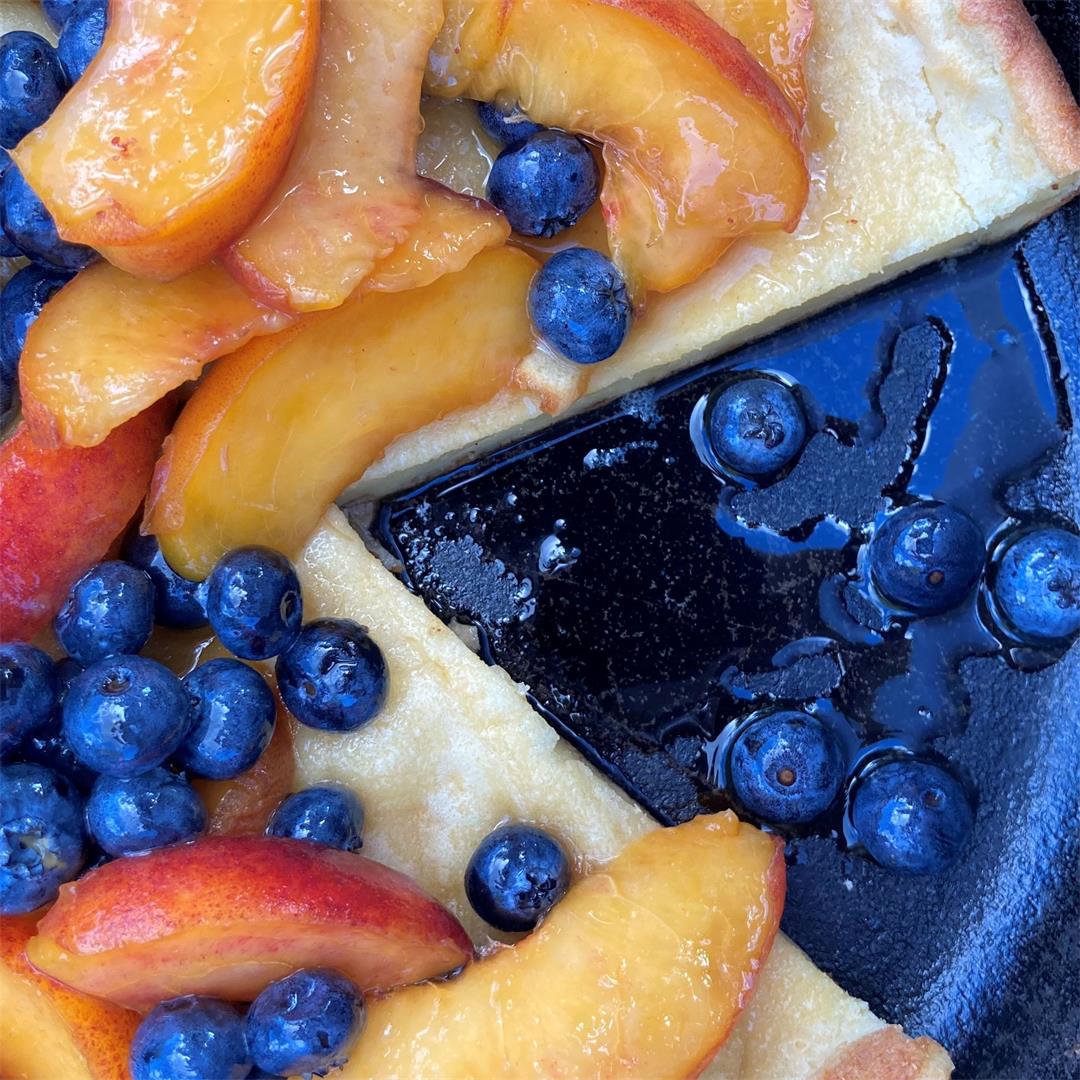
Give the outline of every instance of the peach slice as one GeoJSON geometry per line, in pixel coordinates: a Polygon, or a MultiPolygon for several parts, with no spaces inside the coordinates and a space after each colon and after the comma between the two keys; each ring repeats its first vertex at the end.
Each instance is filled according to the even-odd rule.
{"type": "Polygon", "coordinates": [[[786,887],[782,843],[724,813],[650,833],[630,844],[617,858],[574,886],[537,931],[515,946],[499,950],[449,982],[409,988],[370,1004],[367,1031],[340,1074],[342,1080],[421,1076],[520,1077],[692,1077],[699,1073],[723,1042],[750,994],[777,932],[786,887]]]}
{"type": "Polygon", "coordinates": [[[11,154],[46,205],[65,239],[93,246],[118,267],[159,280],[170,280],[208,261],[240,234],[257,213],[286,166],[312,81],[319,29],[319,0],[186,0],[113,0],[105,40],[95,60],[45,124],[29,134],[11,154]]]}
{"type": "Polygon", "coordinates": [[[805,59],[814,22],[812,0],[695,0],[698,6],[727,31],[741,41],[781,87],[800,119],[805,119],[808,102],[805,74],[805,59]]]}
{"type": "Polygon", "coordinates": [[[35,932],[36,917],[0,918],[0,1076],[14,1080],[129,1080],[128,1060],[130,1044],[139,1021],[137,1014],[70,988],[34,970],[25,956],[25,945],[35,932]]]}
{"type": "Polygon", "coordinates": [[[20,363],[20,387],[24,417],[36,441],[43,445],[95,446],[107,437],[109,432],[185,382],[198,377],[206,363],[240,347],[251,338],[281,330],[290,323],[289,317],[254,302],[222,268],[212,263],[166,284],[132,276],[107,263],[98,263],[81,272],[48,303],[29,331],[20,363]]]}
{"type": "Polygon", "coordinates": [[[64,599],[72,582],[93,564],[104,558],[142,503],[174,410],[170,403],[163,402],[120,427],[98,447],[46,449],[37,446],[23,422],[0,445],[0,622],[5,639],[29,640],[48,623],[64,599]]]}
{"type": "Polygon", "coordinates": [[[485,402],[511,383],[517,365],[531,349],[533,337],[525,299],[537,263],[522,251],[502,246],[480,254],[463,270],[425,287],[397,293],[366,292],[334,310],[311,315],[282,333],[253,342],[218,364],[198,388],[178,420],[156,473],[144,528],[157,536],[172,567],[191,577],[205,577],[223,552],[247,543],[262,543],[291,554],[297,552],[329,503],[373,462],[392,440],[456,410],[485,402]]]}
{"type": "Polygon", "coordinates": [[[470,960],[472,943],[456,919],[406,876],[358,855],[306,842],[263,836],[216,836],[108,863],[65,886],[25,948],[34,967],[74,988],[141,1011],[166,998],[189,993],[206,994],[239,1001],[251,1000],[270,982],[304,966],[333,966],[366,990],[384,989],[444,974],[470,960]]]}
{"type": "Polygon", "coordinates": [[[718,259],[735,238],[753,232],[795,228],[806,202],[810,180],[799,136],[800,121],[783,92],[744,46],[688,0],[564,0],[554,23],[546,0],[451,0],[443,30],[433,48],[425,88],[443,97],[466,96],[490,100],[502,95],[517,99],[535,121],[583,133],[601,142],[606,168],[601,197],[613,255],[637,295],[647,290],[669,291],[695,279],[718,259]]]}
{"type": "Polygon", "coordinates": [[[380,260],[391,253],[421,216],[422,191],[415,175],[416,143],[420,128],[419,96],[427,54],[443,21],[443,0],[367,0],[322,0],[322,32],[315,84],[289,166],[256,221],[231,248],[224,262],[257,299],[286,311],[310,311],[338,307],[380,260]]]}

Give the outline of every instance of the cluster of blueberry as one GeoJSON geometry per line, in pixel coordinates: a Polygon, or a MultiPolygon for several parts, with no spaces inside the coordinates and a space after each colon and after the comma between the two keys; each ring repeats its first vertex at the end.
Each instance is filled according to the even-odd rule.
{"type": "Polygon", "coordinates": [[[216,1080],[239,1080],[251,1076],[320,1076],[343,1064],[365,1025],[365,1007],[362,995],[351,981],[334,971],[313,968],[299,970],[266,987],[244,1013],[235,1004],[209,997],[189,995],[160,1002],[141,1023],[131,1044],[130,1067],[133,1080],[178,1080],[182,1077],[212,1077],[216,1080]]]}
{"type": "MultiPolygon", "coordinates": [[[[28,912],[54,899],[60,884],[76,876],[85,859],[87,834],[108,857],[124,856],[192,838],[207,828],[206,810],[187,776],[227,781],[253,766],[269,743],[275,727],[276,703],[264,677],[239,659],[217,658],[197,667],[182,680],[155,660],[139,655],[154,626],[210,626],[221,642],[242,660],[276,658],[277,682],[283,701],[301,723],[329,731],[353,730],[372,719],[386,698],[387,674],[384,658],[363,627],[343,618],[302,622],[301,588],[292,564],[279,553],[260,547],[239,548],[222,557],[205,583],[190,582],[171,571],[154,538],[139,537],[126,548],[127,560],[97,564],[75,583],[53,626],[68,656],[56,663],[42,651],[25,643],[0,644],[0,753],[16,762],[4,766],[0,808],[0,912],[28,912]]],[[[355,796],[336,788],[320,787],[290,797],[276,813],[269,832],[357,849],[364,815],[355,796]]]]}
{"type": "MultiPolygon", "coordinates": [[[[974,823],[970,801],[962,785],[939,764],[911,756],[878,759],[848,785],[845,756],[834,731],[819,718],[802,711],[780,710],[754,715],[741,724],[731,744],[728,762],[729,787],[741,808],[762,821],[782,827],[808,825],[837,807],[847,786],[849,821],[860,845],[881,865],[909,873],[936,873],[952,864],[963,849],[974,823]]],[[[902,619],[937,617],[962,604],[985,576],[984,598],[998,633],[1010,642],[1039,647],[1061,646],[1080,633],[1080,535],[1056,525],[1009,531],[988,563],[986,539],[977,524],[961,509],[933,501],[918,501],[891,512],[869,538],[862,562],[868,570],[866,589],[884,610],[902,619]]],[[[704,403],[698,452],[717,474],[737,482],[770,483],[792,466],[807,438],[809,423],[796,389],[773,375],[753,374],[726,382],[704,403]]]]}
{"type": "Polygon", "coordinates": [[[60,34],[57,48],[31,31],[12,31],[0,37],[0,257],[26,257],[32,262],[13,276],[0,295],[0,420],[11,410],[17,379],[17,366],[28,329],[50,297],[96,256],[92,249],[61,240],[52,217],[7,154],[26,134],[45,122],[73,83],[78,80],[98,52],[104,36],[108,10],[107,0],[43,0],[43,11],[60,34]]]}
{"type": "MultiPolygon", "coordinates": [[[[592,150],[578,137],[534,123],[516,106],[482,103],[478,107],[480,122],[493,139],[506,145],[493,164],[488,183],[488,199],[506,215],[514,231],[522,236],[550,238],[573,226],[598,199],[601,178],[592,150]]],[[[530,316],[539,335],[552,349],[571,361],[588,365],[608,358],[619,348],[630,327],[633,306],[623,277],[607,255],[585,247],[569,247],[553,255],[537,274],[529,294],[530,316]]]]}

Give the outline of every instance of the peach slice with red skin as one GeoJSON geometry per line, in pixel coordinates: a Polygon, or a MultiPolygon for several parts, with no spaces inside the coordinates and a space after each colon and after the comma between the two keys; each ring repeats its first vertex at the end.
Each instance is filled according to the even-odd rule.
{"type": "Polygon", "coordinates": [[[167,998],[195,992],[243,1002],[254,998],[268,983],[304,966],[326,966],[338,970],[364,990],[382,990],[443,974],[467,962],[473,954],[469,938],[455,918],[406,876],[359,855],[306,842],[263,836],[216,836],[109,863],[62,887],[58,900],[41,920],[25,951],[34,967],[74,988],[136,1010],[145,1010],[167,998]]]}
{"type": "Polygon", "coordinates": [[[145,497],[155,463],[174,411],[170,402],[162,402],[117,429],[104,442],[93,448],[41,448],[22,421],[0,445],[0,621],[5,639],[29,640],[47,624],[63,601],[72,582],[105,556],[125,529],[145,497]]]}
{"type": "Polygon", "coordinates": [[[118,267],[159,280],[171,280],[205,263],[243,232],[271,192],[287,164],[313,78],[319,31],[319,0],[134,0],[111,0],[108,30],[96,59],[45,123],[27,136],[11,154],[51,213],[63,238],[94,247],[118,267]]]}
{"type": "Polygon", "coordinates": [[[302,312],[338,307],[382,259],[402,243],[422,212],[422,191],[415,174],[416,145],[420,127],[419,96],[427,54],[443,21],[443,0],[322,0],[322,30],[315,82],[288,168],[253,224],[231,247],[224,262],[255,298],[282,310],[302,312]]]}
{"type": "Polygon", "coordinates": [[[450,0],[443,30],[432,51],[425,86],[433,95],[491,100],[501,95],[516,99],[535,121],[585,134],[601,143],[606,167],[601,197],[612,253],[635,293],[669,291],[693,280],[710,267],[736,238],[753,232],[795,229],[808,197],[809,177],[800,139],[800,119],[780,88],[744,45],[688,0],[564,0],[553,22],[547,0],[450,0]]]}
{"type": "Polygon", "coordinates": [[[282,333],[256,341],[217,364],[197,389],[178,420],[156,472],[144,528],[157,536],[168,561],[179,573],[204,578],[224,552],[247,543],[262,543],[291,554],[297,552],[334,498],[380,456],[390,441],[456,410],[486,402],[511,383],[518,364],[531,350],[534,339],[525,300],[537,263],[522,251],[503,246],[478,255],[464,270],[403,293],[364,292],[336,310],[311,315],[282,333]]]}
{"type": "MultiPolygon", "coordinates": [[[[94,446],[104,440],[112,430],[172,390],[199,376],[205,365],[241,347],[250,339],[281,331],[297,318],[256,303],[219,264],[210,264],[165,284],[127,274],[105,262],[83,271],[54,296],[30,329],[20,364],[20,386],[24,416],[34,439],[42,445],[94,446]]],[[[420,182],[422,212],[404,241],[374,267],[362,286],[365,290],[402,291],[433,283],[440,275],[463,269],[479,251],[504,243],[510,231],[506,219],[485,201],[460,195],[429,181],[420,182]]]]}
{"type": "Polygon", "coordinates": [[[129,1047],[140,1018],[136,1013],[81,993],[34,970],[25,956],[25,944],[35,934],[36,916],[0,918],[0,1076],[14,1080],[129,1080],[129,1047]]]}
{"type": "Polygon", "coordinates": [[[678,1078],[697,1076],[723,1042],[749,996],[777,932],[786,887],[782,843],[727,814],[699,818],[678,827],[651,832],[630,844],[618,857],[574,885],[537,930],[516,945],[500,949],[448,982],[408,988],[370,1003],[367,1030],[338,1076],[345,1080],[438,1076],[512,1078],[525,1076],[678,1078]]]}
{"type": "Polygon", "coordinates": [[[273,333],[289,325],[291,318],[257,303],[220,267],[211,263],[167,284],[135,277],[107,263],[97,263],[79,274],[52,298],[28,332],[20,364],[20,390],[24,417],[32,435],[41,445],[96,446],[114,429],[187,381],[198,378],[207,362],[237,349],[253,337],[273,333]]]}

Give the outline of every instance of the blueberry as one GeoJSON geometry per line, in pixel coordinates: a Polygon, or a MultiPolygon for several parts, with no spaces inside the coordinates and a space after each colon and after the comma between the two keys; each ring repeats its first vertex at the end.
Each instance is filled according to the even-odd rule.
{"type": "Polygon", "coordinates": [[[570,882],[569,860],[562,846],[547,833],[535,827],[520,824],[499,827],[481,842],[467,866],[465,878],[466,893],[473,908],[482,919],[497,929],[506,932],[523,932],[532,930],[540,920],[566,893],[570,882]]]}
{"type": "Polygon", "coordinates": [[[806,439],[806,419],[801,403],[793,390],[779,380],[765,376],[753,376],[728,383],[710,397],[705,414],[708,445],[722,470],[754,478],[774,475],[789,465],[799,453],[806,439]]]}
{"type": "Polygon", "coordinates": [[[191,725],[191,700],[179,679],[165,667],[153,660],[136,656],[117,656],[95,663],[73,679],[62,705],[63,732],[79,760],[85,765],[104,775],[119,777],[135,776],[162,763],[176,751],[191,725]]]}
{"type": "Polygon", "coordinates": [[[572,226],[594,203],[599,193],[599,174],[592,154],[580,139],[561,131],[543,130],[504,149],[493,164],[488,181],[487,191],[490,201],[505,213],[513,230],[521,235],[551,237],[572,226]]]}
{"type": "MultiPolygon", "coordinates": [[[[21,250],[7,236],[0,227],[0,257],[7,258],[13,258],[21,256],[21,250]]],[[[0,149],[0,185],[2,185],[3,177],[11,163],[10,158],[6,150],[0,149]]]]}
{"type": "Polygon", "coordinates": [[[95,783],[86,806],[86,823],[91,835],[105,852],[114,857],[133,854],[192,839],[206,830],[207,813],[198,795],[185,778],[159,766],[135,777],[121,778],[102,776],[95,783]]]}
{"type": "Polygon", "coordinates": [[[31,31],[15,30],[0,36],[0,146],[11,149],[29,132],[47,120],[64,95],[68,85],[56,51],[46,39],[31,31]]]}
{"type": "Polygon", "coordinates": [[[732,786],[736,797],[746,811],[764,822],[784,825],[805,824],[821,816],[837,799],[844,777],[844,762],[838,742],[828,727],[816,718],[799,711],[782,711],[764,715],[749,723],[736,739],[732,748],[730,766],[732,786]]]}
{"type": "Polygon", "coordinates": [[[357,795],[347,788],[332,783],[308,788],[287,797],[274,812],[267,827],[267,835],[305,840],[352,852],[361,849],[364,814],[362,805],[357,795]]]}
{"type": "Polygon", "coordinates": [[[33,732],[47,724],[53,712],[58,697],[58,682],[54,664],[50,657],[40,650],[24,642],[0,643],[0,755],[7,753],[33,732]]]}
{"type": "Polygon", "coordinates": [[[240,661],[222,658],[212,660],[198,667],[184,678],[183,684],[191,698],[193,706],[193,724],[176,755],[178,763],[195,775],[218,780],[231,779],[254,765],[270,741],[275,727],[276,707],[274,696],[264,678],[253,669],[240,661]]]}
{"type": "Polygon", "coordinates": [[[54,621],[54,630],[59,641],[73,658],[85,665],[115,654],[137,653],[147,641],[153,628],[154,596],[153,583],[145,572],[124,561],[108,561],[96,565],[75,582],[54,621]]]}
{"type": "Polygon", "coordinates": [[[42,11],[54,29],[59,32],[78,6],[81,0],[41,0],[42,11]]]}
{"type": "Polygon", "coordinates": [[[83,795],[89,794],[97,775],[79,761],[63,733],[59,717],[55,717],[45,728],[30,735],[23,743],[18,753],[19,760],[39,764],[56,771],[68,778],[83,795]]]}
{"type": "Polygon", "coordinates": [[[284,702],[296,719],[308,726],[330,731],[351,731],[367,723],[378,713],[386,698],[388,683],[386,664],[381,651],[362,626],[348,619],[324,618],[306,624],[293,644],[279,656],[276,665],[278,688],[284,702]]]}
{"type": "Polygon", "coordinates": [[[1006,622],[1019,637],[1037,644],[1068,640],[1080,631],[1080,536],[1057,527],[1042,527],[1026,533],[1009,543],[994,571],[992,594],[997,607],[1006,622]]]}
{"type": "Polygon", "coordinates": [[[101,48],[107,24],[107,0],[80,0],[78,6],[65,23],[58,42],[57,53],[66,77],[70,83],[75,83],[83,74],[101,48]]]}
{"type": "Polygon", "coordinates": [[[148,574],[154,586],[155,594],[154,618],[157,624],[175,629],[194,629],[206,626],[208,622],[206,610],[206,583],[189,580],[174,571],[166,560],[155,537],[135,534],[126,542],[123,552],[125,559],[148,574]]]}
{"type": "Polygon", "coordinates": [[[55,899],[60,885],[76,876],[84,858],[83,808],[81,800],[68,779],[57,772],[36,764],[17,764],[4,767],[0,776],[0,914],[7,915],[29,912],[55,899]]]}
{"type": "Polygon", "coordinates": [[[618,349],[629,330],[632,314],[632,305],[624,281],[613,263],[599,252],[580,247],[564,249],[552,257],[535,276],[529,292],[529,311],[536,330],[549,346],[566,358],[577,363],[590,364],[606,359],[618,349]]]}
{"type": "Polygon", "coordinates": [[[8,239],[33,261],[51,268],[73,272],[80,270],[98,257],[92,248],[67,242],[60,238],[54,220],[36,193],[27,182],[18,168],[13,163],[4,173],[0,188],[0,223],[8,239]]]}
{"type": "Polygon", "coordinates": [[[477,102],[477,115],[483,129],[496,141],[505,144],[511,144],[530,137],[544,130],[543,125],[532,122],[517,103],[505,105],[497,102],[477,102]]]}
{"type": "Polygon", "coordinates": [[[920,615],[939,614],[959,604],[971,590],[981,573],[985,558],[984,540],[978,526],[961,510],[936,502],[921,502],[896,511],[878,529],[869,544],[870,571],[875,584],[886,598],[903,608],[920,615]]]}
{"type": "Polygon", "coordinates": [[[875,861],[888,868],[913,874],[938,874],[957,861],[970,835],[973,823],[973,813],[965,791],[958,781],[941,767],[928,762],[913,759],[888,762],[871,769],[855,786],[852,797],[851,817],[860,842],[875,861]]]}
{"type": "Polygon", "coordinates": [[[249,1075],[251,1063],[246,1044],[243,1015],[234,1005],[213,998],[189,995],[160,1002],[141,1022],[132,1041],[130,1053],[130,1069],[132,1080],[241,1080],[249,1075]]]}
{"type": "Polygon", "coordinates": [[[233,550],[221,558],[210,575],[207,588],[207,611],[210,624],[224,646],[237,656],[251,660],[265,659],[277,655],[295,639],[300,629],[302,617],[302,602],[299,582],[294,567],[283,555],[266,547],[250,546],[233,550]]]}
{"type": "Polygon", "coordinates": [[[252,1003],[247,1016],[246,1031],[252,1059],[259,1068],[276,1075],[324,1075],[328,1071],[344,1064],[364,1025],[365,1009],[363,997],[351,981],[334,971],[312,968],[299,970],[265,988],[252,1003]]]}
{"type": "Polygon", "coordinates": [[[11,406],[18,379],[18,365],[28,330],[50,298],[70,279],[70,275],[32,265],[21,269],[5,284],[0,294],[0,392],[0,415],[7,413],[11,406]]]}

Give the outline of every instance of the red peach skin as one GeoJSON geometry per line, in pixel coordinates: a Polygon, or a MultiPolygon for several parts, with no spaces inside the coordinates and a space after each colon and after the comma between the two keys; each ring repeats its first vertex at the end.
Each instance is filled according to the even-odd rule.
{"type": "Polygon", "coordinates": [[[333,966],[366,991],[381,990],[441,975],[468,961],[473,953],[468,935],[452,915],[405,876],[361,856],[305,842],[264,836],[215,836],[109,863],[64,886],[26,950],[37,969],[75,988],[137,1010],[146,1010],[163,999],[195,992],[240,1001],[253,999],[267,984],[305,966],[333,966]]]}
{"type": "Polygon", "coordinates": [[[128,1060],[130,1044],[139,1021],[138,1014],[74,990],[34,970],[25,957],[25,945],[35,932],[36,916],[0,918],[0,1076],[14,1080],[129,1080],[128,1060]]]}
{"type": "Polygon", "coordinates": [[[44,449],[35,444],[24,422],[0,445],[0,633],[8,640],[29,640],[46,625],[61,604],[72,582],[105,555],[136,513],[145,496],[160,448],[169,427],[174,407],[168,402],[162,402],[121,426],[97,447],[44,449]]]}

